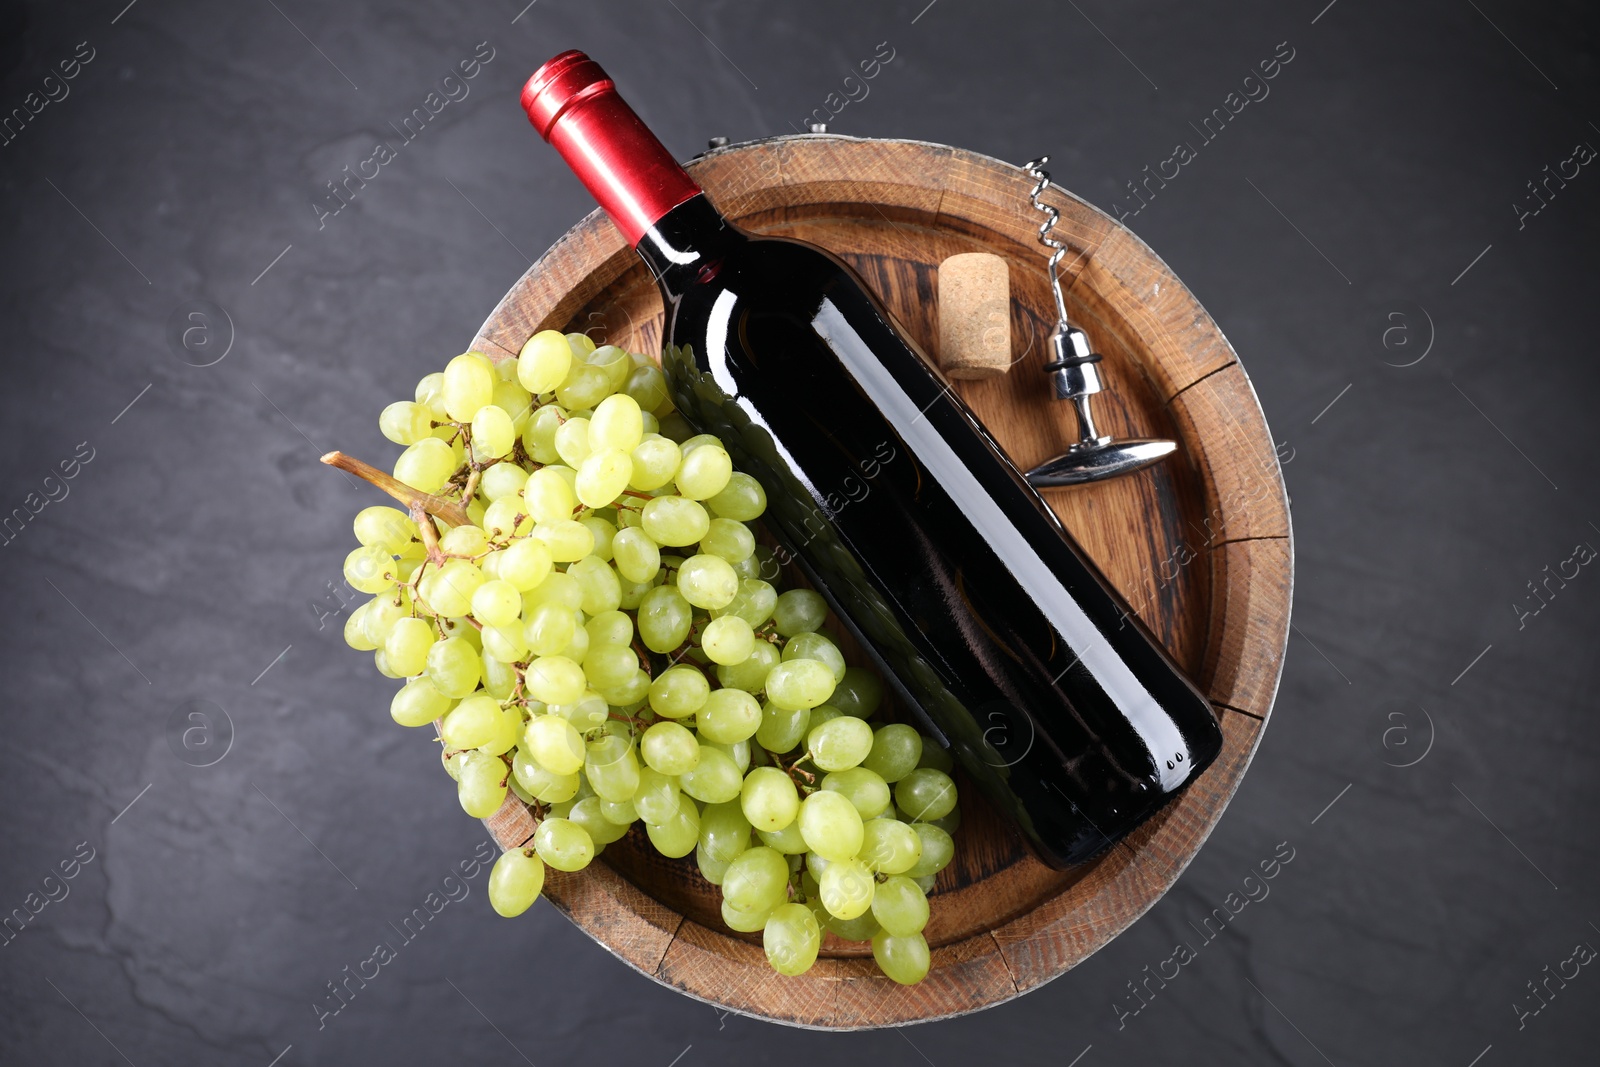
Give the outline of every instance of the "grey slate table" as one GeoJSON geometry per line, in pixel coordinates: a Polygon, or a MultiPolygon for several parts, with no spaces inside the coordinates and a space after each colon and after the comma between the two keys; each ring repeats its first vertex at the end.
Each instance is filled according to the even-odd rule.
{"type": "Polygon", "coordinates": [[[97,0],[0,6],[0,163],[5,385],[0,401],[5,728],[0,739],[0,908],[29,918],[0,948],[0,1062],[22,1064],[717,1063],[1396,1064],[1591,1064],[1600,1027],[1600,979],[1585,965],[1600,937],[1595,641],[1600,615],[1596,449],[1597,20],[1585,3],[1012,3],[945,0],[863,4],[611,3],[97,0]],[[632,974],[544,906],[511,924],[490,913],[472,857],[486,835],[458,811],[429,744],[387,722],[388,684],[342,645],[330,601],[356,508],[374,497],[316,463],[328,447],[387,458],[376,411],[458,350],[510,282],[592,204],[515,108],[518,86],[540,60],[575,45],[605,61],[673,151],[791,131],[825,108],[837,132],[932,139],[1019,162],[1048,150],[1058,182],[1123,217],[1196,292],[1240,351],[1287,461],[1299,561],[1294,633],[1277,707],[1257,760],[1217,832],[1171,894],[1125,935],[1057,983],[988,1013],[895,1032],[826,1036],[721,1015],[632,974]],[[400,947],[336,1014],[327,986],[364,967],[380,940],[400,947]],[[863,95],[842,79],[885,41],[894,54],[863,95]],[[328,194],[384,140],[398,146],[340,201],[328,194]],[[1291,857],[1266,884],[1244,879],[1274,855],[1291,857]],[[1219,934],[1204,917],[1246,897],[1219,934]],[[1277,56],[1276,78],[1246,81],[1277,56]],[[476,58],[474,78],[442,80],[476,58]]]}

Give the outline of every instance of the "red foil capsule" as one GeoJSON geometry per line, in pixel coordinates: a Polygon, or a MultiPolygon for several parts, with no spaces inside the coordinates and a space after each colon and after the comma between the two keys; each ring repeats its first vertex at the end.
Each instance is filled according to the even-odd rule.
{"type": "Polygon", "coordinates": [[[584,53],[573,49],[550,59],[535,72],[522,90],[521,103],[538,133],[559,152],[632,246],[636,245],[645,231],[672,209],[702,191],[625,102],[604,70],[584,53]]]}

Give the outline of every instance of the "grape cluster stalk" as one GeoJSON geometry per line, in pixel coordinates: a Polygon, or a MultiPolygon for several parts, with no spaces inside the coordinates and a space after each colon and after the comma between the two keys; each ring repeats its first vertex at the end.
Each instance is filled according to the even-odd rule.
{"type": "Polygon", "coordinates": [[[807,587],[779,591],[780,569],[753,527],[768,504],[760,483],[734,467],[719,438],[694,432],[675,411],[663,374],[651,359],[575,334],[542,331],[504,362],[470,351],[418,382],[414,401],[393,402],[379,416],[383,435],[404,447],[390,475],[336,452],[323,461],[368,478],[407,506],[365,508],[354,517],[357,547],[344,562],[347,581],[373,598],[352,612],[344,631],[348,645],[372,653],[379,673],[403,682],[390,707],[402,727],[437,726],[444,763],[468,815],[488,818],[512,791],[534,813],[538,829],[527,846],[504,851],[489,876],[489,903],[508,918],[526,911],[542,892],[546,867],[576,872],[637,824],[663,856],[694,857],[701,875],[721,888],[721,917],[734,932],[761,932],[767,960],[781,975],[800,976],[816,962],[824,931],[870,944],[880,970],[896,982],[913,985],[928,974],[928,892],[951,857],[959,812],[949,753],[908,725],[879,721],[883,682],[868,670],[848,665],[827,628],[827,603],[807,587]]]}

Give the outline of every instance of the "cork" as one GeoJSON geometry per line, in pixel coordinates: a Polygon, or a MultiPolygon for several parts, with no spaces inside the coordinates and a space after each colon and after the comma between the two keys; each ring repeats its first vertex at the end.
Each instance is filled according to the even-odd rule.
{"type": "Polygon", "coordinates": [[[988,379],[1007,373],[1011,363],[1009,283],[1007,263],[998,255],[982,252],[953,255],[940,264],[938,281],[939,363],[945,374],[952,379],[988,379]]]}

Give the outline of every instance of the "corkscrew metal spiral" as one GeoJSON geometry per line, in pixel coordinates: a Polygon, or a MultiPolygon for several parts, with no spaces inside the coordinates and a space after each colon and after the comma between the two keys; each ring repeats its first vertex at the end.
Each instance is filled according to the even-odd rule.
{"type": "Polygon", "coordinates": [[[1091,349],[1087,335],[1069,322],[1058,268],[1068,246],[1052,235],[1061,215],[1059,209],[1040,200],[1050,181],[1050,174],[1042,168],[1050,157],[1042,156],[1026,164],[1024,170],[1035,182],[1028,197],[1033,208],[1047,216],[1037,229],[1037,240],[1050,251],[1047,270],[1059,320],[1049,338],[1050,358],[1044,368],[1052,382],[1054,398],[1072,403],[1076,416],[1079,439],[1062,454],[1027,472],[1028,483],[1040,488],[1074,485],[1117,476],[1147,467],[1175,450],[1175,442],[1158,439],[1116,440],[1097,431],[1091,409],[1090,398],[1104,389],[1097,366],[1103,358],[1091,349]]]}
{"type": "Polygon", "coordinates": [[[1050,173],[1042,168],[1049,160],[1049,156],[1045,155],[1024,165],[1024,169],[1036,182],[1029,195],[1032,206],[1047,216],[1037,230],[1037,238],[1041,244],[1052,250],[1047,263],[1047,270],[1058,313],[1058,322],[1065,324],[1067,319],[1064,297],[1059,280],[1058,265],[1068,250],[1065,243],[1051,236],[1060,216],[1059,209],[1040,200],[1040,195],[1050,184],[1050,173]]]}

